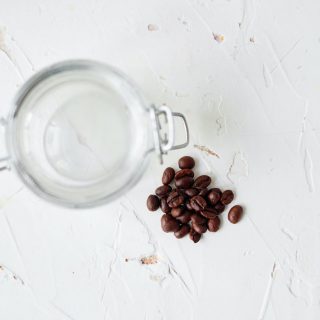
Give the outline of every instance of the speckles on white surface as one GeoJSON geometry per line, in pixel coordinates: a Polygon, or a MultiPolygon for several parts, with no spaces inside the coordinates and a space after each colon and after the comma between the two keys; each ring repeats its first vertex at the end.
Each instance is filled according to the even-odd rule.
{"type": "Polygon", "coordinates": [[[318,30],[320,2],[312,1],[230,1],[220,0],[108,1],[80,0],[75,2],[2,1],[0,45],[0,113],[5,116],[15,90],[32,71],[56,61],[71,58],[88,58],[101,60],[118,67],[134,79],[149,99],[157,105],[165,103],[187,116],[191,131],[191,144],[187,150],[170,153],[165,159],[165,166],[174,166],[178,157],[186,153],[194,156],[198,163],[197,170],[211,174],[219,187],[234,189],[237,196],[235,202],[245,205],[245,214],[239,225],[232,226],[223,218],[221,230],[195,245],[187,239],[175,240],[172,235],[163,233],[160,227],[160,214],[146,212],[145,197],[160,184],[161,168],[154,157],[142,180],[126,197],[107,206],[89,211],[73,212],[48,205],[29,193],[11,172],[1,171],[0,196],[0,265],[5,268],[0,281],[0,319],[43,319],[212,319],[212,311],[217,318],[229,320],[318,319],[320,315],[319,240],[320,115],[319,111],[320,87],[318,64],[320,49],[318,30]],[[157,263],[142,264],[141,260],[155,255],[157,263]],[[224,42],[216,42],[213,35],[224,35],[224,42]],[[213,156],[208,149],[218,154],[220,158],[213,156]],[[25,282],[14,280],[15,274],[25,282]]]}

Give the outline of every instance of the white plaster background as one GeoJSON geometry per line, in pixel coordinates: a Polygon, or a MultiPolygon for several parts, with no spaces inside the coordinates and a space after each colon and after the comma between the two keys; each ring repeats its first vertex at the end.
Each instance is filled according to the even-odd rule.
{"type": "Polygon", "coordinates": [[[40,200],[26,190],[11,172],[0,172],[0,320],[161,319],[285,320],[294,319],[312,320],[320,318],[320,206],[319,202],[320,174],[320,2],[316,0],[133,0],[100,0],[38,1],[0,0],[0,103],[1,117],[7,114],[10,102],[16,90],[30,74],[51,63],[70,58],[87,58],[101,60],[117,66],[137,82],[149,100],[158,104],[165,103],[188,117],[192,135],[191,144],[187,151],[170,153],[164,165],[171,165],[184,153],[194,155],[203,171],[212,173],[219,186],[235,189],[238,202],[246,206],[242,222],[235,226],[225,222],[218,234],[208,234],[196,245],[187,239],[179,241],[160,230],[160,213],[150,214],[145,207],[145,196],[159,184],[162,169],[155,156],[139,184],[125,196],[110,205],[87,211],[70,211],[52,206],[40,200]],[[220,160],[194,148],[194,144],[204,145],[220,154],[220,160]],[[159,256],[158,264],[145,266],[138,259],[152,254],[159,256]]]}

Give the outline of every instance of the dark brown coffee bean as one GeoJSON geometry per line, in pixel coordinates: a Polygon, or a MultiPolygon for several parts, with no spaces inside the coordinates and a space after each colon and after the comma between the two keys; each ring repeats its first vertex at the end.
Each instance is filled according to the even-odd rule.
{"type": "Polygon", "coordinates": [[[230,190],[227,190],[222,193],[221,200],[220,200],[222,204],[227,205],[231,203],[233,201],[234,197],[234,193],[230,190]]]}
{"type": "Polygon", "coordinates": [[[195,213],[195,215],[194,213],[191,217],[191,222],[199,225],[204,224],[208,223],[207,222],[207,219],[205,217],[195,213]]]}
{"type": "Polygon", "coordinates": [[[185,194],[190,197],[192,197],[198,194],[199,193],[199,189],[194,188],[190,188],[190,189],[185,190],[185,194]]]}
{"type": "Polygon", "coordinates": [[[194,183],[194,187],[199,188],[205,188],[210,185],[211,181],[211,178],[209,176],[205,175],[203,175],[199,176],[199,177],[195,179],[194,183]]]}
{"type": "Polygon", "coordinates": [[[190,200],[190,204],[192,208],[196,211],[198,211],[204,209],[207,205],[207,204],[204,198],[198,195],[193,197],[190,200]]]}
{"type": "Polygon", "coordinates": [[[177,191],[175,191],[170,193],[167,199],[167,202],[170,208],[174,208],[180,206],[184,201],[184,197],[180,195],[177,191]]]}
{"type": "Polygon", "coordinates": [[[192,205],[191,207],[190,201],[188,198],[185,202],[185,205],[188,210],[193,210],[192,205]]]}
{"type": "Polygon", "coordinates": [[[221,214],[225,209],[225,205],[224,205],[220,202],[218,202],[214,207],[214,208],[217,212],[217,214],[221,214]]]}
{"type": "Polygon", "coordinates": [[[149,195],[147,199],[147,207],[149,211],[155,211],[159,208],[160,202],[158,197],[154,195],[149,195]]]}
{"type": "Polygon", "coordinates": [[[184,169],[192,169],[194,167],[195,163],[194,159],[192,157],[188,156],[183,156],[185,157],[180,158],[178,162],[179,168],[184,169]]]}
{"type": "Polygon", "coordinates": [[[165,185],[158,187],[155,191],[156,195],[161,198],[165,196],[170,192],[171,192],[172,188],[171,187],[167,185],[165,185]]]}
{"type": "Polygon", "coordinates": [[[164,232],[173,232],[178,231],[180,227],[180,223],[176,220],[170,215],[168,214],[164,214],[161,218],[161,226],[164,232]]]}
{"type": "Polygon", "coordinates": [[[209,191],[209,192],[214,191],[220,194],[220,198],[222,194],[222,193],[221,189],[217,188],[211,188],[209,191]]]}
{"type": "Polygon", "coordinates": [[[167,199],[166,198],[162,198],[160,203],[160,207],[163,212],[165,213],[169,213],[171,210],[167,203],[167,199]]]}
{"type": "Polygon", "coordinates": [[[202,235],[197,232],[193,229],[191,227],[189,234],[190,239],[195,243],[199,242],[199,239],[200,241],[202,235]]]}
{"type": "Polygon", "coordinates": [[[212,205],[216,205],[219,201],[221,197],[221,194],[218,192],[214,190],[212,190],[207,196],[207,198],[212,205]]]}
{"type": "Polygon", "coordinates": [[[206,232],[208,228],[207,225],[208,224],[200,224],[192,223],[192,227],[197,233],[202,234],[206,232]]]}
{"type": "Polygon", "coordinates": [[[184,224],[186,224],[190,222],[191,218],[191,217],[193,214],[194,213],[188,210],[187,210],[185,211],[184,212],[184,213],[176,218],[178,221],[184,224]]]}
{"type": "Polygon", "coordinates": [[[217,216],[216,216],[212,219],[208,220],[208,229],[210,232],[214,232],[218,231],[221,221],[220,223],[220,218],[217,216]]]}
{"type": "Polygon", "coordinates": [[[212,208],[207,208],[203,210],[200,210],[200,214],[206,218],[209,219],[214,219],[217,215],[218,214],[216,210],[212,208]]]}
{"type": "Polygon", "coordinates": [[[173,168],[169,167],[165,169],[163,173],[162,179],[162,183],[165,185],[169,185],[173,179],[175,175],[175,172],[173,168]]]}
{"type": "Polygon", "coordinates": [[[188,176],[193,178],[194,176],[194,172],[190,169],[183,169],[178,171],[177,171],[175,175],[175,180],[178,180],[183,177],[188,176]]]}
{"type": "Polygon", "coordinates": [[[194,181],[192,177],[186,176],[184,177],[183,177],[177,180],[175,180],[175,184],[177,188],[181,188],[186,189],[192,186],[194,181]]]}
{"type": "Polygon", "coordinates": [[[209,192],[210,191],[206,188],[202,188],[204,189],[199,189],[199,195],[203,197],[207,196],[207,195],[209,192]]]}
{"type": "Polygon", "coordinates": [[[182,238],[187,235],[190,231],[190,226],[187,224],[183,224],[178,231],[174,232],[175,237],[179,239],[182,238]]]}
{"type": "Polygon", "coordinates": [[[183,213],[185,209],[182,207],[175,207],[177,208],[173,208],[171,211],[171,215],[175,218],[176,218],[183,214],[183,213]]]}
{"type": "Polygon", "coordinates": [[[238,223],[241,218],[243,212],[243,208],[239,205],[235,205],[237,206],[232,207],[229,212],[228,215],[228,219],[231,223],[235,224],[238,223]]]}

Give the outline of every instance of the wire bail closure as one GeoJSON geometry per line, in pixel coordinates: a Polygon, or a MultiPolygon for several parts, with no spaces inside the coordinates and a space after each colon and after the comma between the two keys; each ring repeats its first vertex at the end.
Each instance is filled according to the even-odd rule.
{"type": "Polygon", "coordinates": [[[189,130],[187,122],[185,117],[182,113],[172,112],[169,106],[163,105],[158,108],[156,108],[153,104],[150,108],[150,115],[152,124],[155,146],[154,148],[157,153],[159,157],[160,163],[163,164],[163,155],[168,153],[168,151],[173,150],[181,149],[186,147],[189,143],[189,130]],[[183,122],[184,126],[186,139],[184,143],[175,145],[175,128],[174,117],[181,118],[183,122]],[[161,128],[162,130],[160,118],[163,114],[164,120],[168,127],[168,131],[161,136],[161,128]]]}

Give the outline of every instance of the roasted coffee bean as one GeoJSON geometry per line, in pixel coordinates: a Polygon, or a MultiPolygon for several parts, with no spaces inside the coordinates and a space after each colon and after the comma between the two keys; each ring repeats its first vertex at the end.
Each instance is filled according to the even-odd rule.
{"type": "Polygon", "coordinates": [[[169,167],[165,169],[163,173],[162,179],[162,183],[165,185],[169,185],[174,178],[175,174],[175,172],[173,168],[169,167]]]}
{"type": "Polygon", "coordinates": [[[198,194],[199,192],[199,190],[195,188],[191,188],[186,190],[185,189],[185,194],[190,197],[192,197],[198,194]]]}
{"type": "Polygon", "coordinates": [[[191,217],[193,214],[191,211],[187,210],[185,211],[184,212],[184,213],[176,218],[178,221],[184,224],[186,224],[190,222],[191,218],[191,217]]]}
{"type": "Polygon", "coordinates": [[[218,193],[218,195],[219,193],[221,198],[222,193],[221,189],[217,188],[211,188],[209,191],[209,192],[214,191],[218,193]]]}
{"type": "Polygon", "coordinates": [[[194,159],[192,157],[188,156],[183,156],[185,157],[180,158],[178,162],[179,168],[184,169],[192,169],[194,167],[195,163],[194,159]]]}
{"type": "Polygon", "coordinates": [[[167,203],[167,199],[166,198],[162,198],[160,203],[160,207],[163,212],[165,213],[169,213],[171,210],[167,203]]]}
{"type": "Polygon", "coordinates": [[[186,189],[192,186],[194,182],[193,178],[189,176],[184,176],[186,177],[183,177],[177,180],[175,180],[175,184],[177,188],[181,188],[186,189]]]}
{"type": "Polygon", "coordinates": [[[231,208],[228,214],[228,219],[231,223],[235,224],[238,223],[241,217],[243,212],[243,208],[239,205],[235,205],[235,206],[231,208]]]}
{"type": "Polygon", "coordinates": [[[170,208],[174,208],[180,206],[184,201],[184,197],[180,195],[177,191],[175,191],[170,193],[167,199],[167,202],[170,208]]]}
{"type": "Polygon", "coordinates": [[[191,207],[190,201],[188,198],[185,202],[185,205],[188,210],[193,210],[192,205],[191,207]]]}
{"type": "Polygon", "coordinates": [[[168,214],[164,214],[161,218],[161,226],[164,232],[173,232],[178,231],[180,227],[180,223],[176,220],[170,215],[168,214]]]}
{"type": "Polygon", "coordinates": [[[193,178],[194,176],[194,172],[190,169],[182,169],[178,171],[177,171],[175,175],[175,180],[178,180],[183,177],[188,176],[193,178]]]}
{"type": "Polygon", "coordinates": [[[207,195],[209,192],[210,191],[206,188],[202,188],[204,189],[199,189],[199,195],[203,197],[207,196],[207,195]]]}
{"type": "Polygon", "coordinates": [[[205,175],[203,175],[199,176],[199,177],[195,179],[194,183],[194,187],[199,188],[205,188],[209,186],[211,182],[211,178],[209,176],[205,175]]]}
{"type": "Polygon", "coordinates": [[[214,190],[211,190],[209,194],[208,193],[207,198],[212,205],[216,205],[219,201],[221,197],[221,194],[218,192],[214,190]]]}
{"type": "Polygon", "coordinates": [[[195,213],[195,215],[194,213],[191,217],[191,222],[199,225],[201,224],[205,224],[207,223],[207,219],[203,216],[195,213]]]}
{"type": "Polygon", "coordinates": [[[173,208],[171,211],[171,215],[175,218],[176,218],[183,214],[184,210],[185,210],[184,207],[175,207],[177,208],[173,208]]]}
{"type": "Polygon", "coordinates": [[[175,237],[179,239],[182,238],[187,235],[190,231],[190,226],[187,224],[183,224],[178,231],[174,232],[175,237]]]}
{"type": "Polygon", "coordinates": [[[208,224],[200,224],[192,223],[192,227],[197,233],[202,234],[206,232],[208,228],[207,225],[208,224]]]}
{"type": "Polygon", "coordinates": [[[149,211],[155,211],[159,208],[160,202],[158,197],[154,195],[149,195],[147,199],[147,207],[149,211]]]}
{"type": "Polygon", "coordinates": [[[201,238],[201,234],[197,232],[193,229],[191,227],[189,234],[190,239],[195,243],[199,242],[199,241],[201,238]]]}
{"type": "Polygon", "coordinates": [[[218,202],[214,207],[214,208],[217,212],[217,214],[221,214],[225,209],[225,205],[224,205],[220,202],[218,202]]]}
{"type": "Polygon", "coordinates": [[[227,190],[222,193],[221,200],[220,200],[222,204],[227,205],[231,203],[233,201],[234,197],[234,193],[230,190],[227,190]]]}
{"type": "Polygon", "coordinates": [[[161,198],[165,196],[170,192],[172,191],[172,188],[168,185],[164,185],[159,187],[155,190],[156,195],[161,198]]]}
{"type": "Polygon", "coordinates": [[[204,209],[207,205],[207,204],[204,198],[198,195],[193,197],[190,200],[191,207],[196,211],[198,211],[204,209]]]}
{"type": "Polygon", "coordinates": [[[216,210],[212,208],[207,208],[203,210],[200,210],[200,214],[206,218],[209,219],[214,219],[217,214],[218,214],[216,210]]]}
{"type": "Polygon", "coordinates": [[[210,232],[214,232],[218,231],[218,230],[220,226],[220,218],[217,216],[216,216],[212,219],[208,220],[208,229],[210,232]]]}

